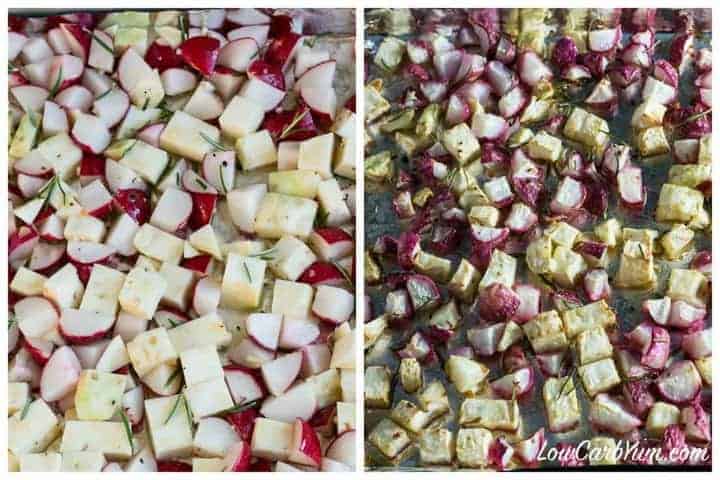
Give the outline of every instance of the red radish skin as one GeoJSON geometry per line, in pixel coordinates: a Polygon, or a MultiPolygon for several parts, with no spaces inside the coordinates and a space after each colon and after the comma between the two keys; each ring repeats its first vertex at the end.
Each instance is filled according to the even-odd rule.
{"type": "Polygon", "coordinates": [[[220,47],[220,43],[217,39],[209,37],[194,37],[186,40],[181,44],[178,51],[184,62],[205,76],[209,76],[214,72],[216,63],[218,59],[220,47]]]}
{"type": "Polygon", "coordinates": [[[249,442],[251,440],[255,422],[259,415],[258,411],[253,408],[248,408],[239,412],[229,413],[225,418],[232,424],[233,428],[243,441],[249,442]]]}

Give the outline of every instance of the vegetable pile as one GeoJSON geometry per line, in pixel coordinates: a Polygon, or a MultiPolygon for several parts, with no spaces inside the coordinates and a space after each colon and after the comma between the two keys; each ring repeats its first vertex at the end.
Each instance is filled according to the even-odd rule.
{"type": "Polygon", "coordinates": [[[369,464],[495,469],[622,464],[710,464],[711,313],[710,309],[711,53],[690,12],[647,9],[478,9],[466,11],[436,10],[376,10],[368,13],[367,78],[365,89],[365,179],[371,194],[366,228],[370,236],[364,260],[366,285],[365,362],[366,441],[369,464]],[[662,451],[661,456],[586,456],[585,439],[593,450],[611,451],[625,440],[662,451]],[[671,14],[676,26],[673,33],[655,32],[656,18],[671,14]],[[543,461],[538,457],[545,447],[556,447],[561,457],[543,461]],[[395,213],[393,220],[383,220],[384,210],[395,213]]]}
{"type": "Polygon", "coordinates": [[[303,27],[304,11],[224,10],[88,13],[28,18],[11,16],[9,36],[9,205],[9,462],[11,471],[348,471],[355,468],[354,376],[354,96],[338,89],[342,70],[350,73],[355,60],[338,55],[347,39],[303,27]]]}

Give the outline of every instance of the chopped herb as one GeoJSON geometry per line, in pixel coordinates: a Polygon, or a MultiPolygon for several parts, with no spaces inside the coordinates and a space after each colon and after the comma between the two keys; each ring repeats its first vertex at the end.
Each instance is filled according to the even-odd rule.
{"type": "Polygon", "coordinates": [[[170,412],[163,423],[165,425],[167,424],[174,415],[177,409],[180,402],[184,397],[182,394],[179,394],[170,412]]]}
{"type": "Polygon", "coordinates": [[[131,452],[134,448],[133,437],[129,422],[124,410],[121,409],[120,412],[121,417],[124,428],[131,450],[131,452]]]}
{"type": "Polygon", "coordinates": [[[135,140],[122,152],[121,157],[123,157],[137,144],[137,140],[135,140]]]}
{"type": "Polygon", "coordinates": [[[12,73],[19,70],[17,66],[15,66],[10,60],[8,63],[8,74],[12,73]]]}
{"type": "Polygon", "coordinates": [[[217,141],[213,139],[203,132],[199,132],[200,135],[203,139],[206,142],[211,146],[213,147],[214,151],[229,151],[229,149],[221,144],[217,141]]]}
{"type": "Polygon", "coordinates": [[[253,279],[249,269],[246,263],[247,262],[243,262],[244,271],[246,276],[247,276],[249,283],[253,283],[253,279]]]}
{"type": "Polygon", "coordinates": [[[569,390],[571,391],[566,392],[566,388],[570,382],[575,372],[575,367],[573,367],[571,371],[568,374],[566,379],[558,393],[556,400],[561,398],[570,393],[574,391],[574,389],[569,390]]]}
{"type": "MultiPolygon", "coordinates": [[[[180,365],[177,366],[177,367],[171,375],[167,380],[164,385],[166,387],[170,386],[177,376],[181,374],[182,369],[180,365]]],[[[171,319],[169,322],[174,323],[171,319]]]]}
{"type": "Polygon", "coordinates": [[[9,331],[16,322],[16,318],[15,315],[11,313],[8,318],[8,329],[9,331]]]}
{"type": "Polygon", "coordinates": [[[248,257],[257,258],[267,261],[269,260],[273,260],[274,258],[273,254],[275,253],[277,249],[276,247],[272,247],[272,248],[267,249],[257,253],[248,255],[248,257]]]}
{"type": "Polygon", "coordinates": [[[220,181],[223,192],[223,193],[227,193],[228,189],[225,183],[224,175],[223,172],[222,165],[219,165],[218,168],[220,181]]]}
{"type": "Polygon", "coordinates": [[[313,48],[314,47],[318,37],[314,36],[313,37],[309,37],[305,39],[303,45],[309,47],[309,48],[313,48]]]}
{"type": "Polygon", "coordinates": [[[247,402],[241,404],[237,404],[225,410],[218,413],[217,416],[221,416],[233,413],[238,413],[248,409],[249,408],[253,408],[259,404],[258,399],[253,401],[247,402]]]}
{"type": "Polygon", "coordinates": [[[183,41],[187,40],[188,36],[187,25],[186,27],[185,18],[181,13],[178,20],[179,22],[179,28],[181,32],[181,40],[183,41]]]}
{"type": "Polygon", "coordinates": [[[331,262],[338,270],[344,278],[347,283],[352,286],[354,283],[352,278],[345,268],[336,261],[332,260],[331,262]]]}
{"type": "Polygon", "coordinates": [[[321,208],[318,212],[316,217],[314,221],[314,225],[317,229],[317,227],[322,227],[326,225],[329,214],[326,210],[322,209],[321,208]]]}
{"type": "Polygon", "coordinates": [[[112,92],[113,88],[114,87],[111,87],[97,97],[96,98],[95,100],[99,100],[103,98],[112,92]]]}
{"type": "Polygon", "coordinates": [[[20,418],[21,421],[25,419],[29,411],[30,406],[32,402],[32,398],[30,397],[29,397],[24,406],[21,413],[20,418]]]}
{"type": "Polygon", "coordinates": [[[302,111],[295,115],[291,122],[283,129],[279,137],[280,140],[284,139],[292,133],[294,133],[295,128],[306,115],[310,111],[307,109],[303,109],[302,111]]]}
{"type": "Polygon", "coordinates": [[[51,89],[49,94],[49,98],[54,98],[54,97],[58,92],[62,83],[63,70],[62,66],[60,66],[55,83],[51,89]]]}
{"type": "Polygon", "coordinates": [[[195,178],[196,182],[202,189],[207,190],[208,188],[208,184],[203,181],[203,180],[199,178],[195,178]]]}
{"type": "Polygon", "coordinates": [[[167,319],[168,323],[173,327],[175,327],[179,324],[178,323],[171,319],[167,319]]]}
{"type": "Polygon", "coordinates": [[[183,394],[182,396],[181,394],[187,417],[189,427],[192,429],[193,423],[193,421],[188,403],[186,398],[183,394]]]}
{"type": "Polygon", "coordinates": [[[95,32],[87,28],[83,29],[92,36],[93,40],[95,40],[98,44],[112,55],[114,55],[114,50],[105,42],[96,35],[95,32]]]}
{"type": "Polygon", "coordinates": [[[674,128],[676,128],[695,121],[711,113],[712,113],[712,108],[708,108],[708,109],[698,113],[691,115],[680,123],[673,125],[674,128]]]}
{"type": "MultiPolygon", "coordinates": [[[[142,110],[144,111],[148,108],[150,99],[149,96],[146,96],[145,101],[143,105],[142,110]]],[[[147,94],[147,90],[145,93],[147,94]]]]}

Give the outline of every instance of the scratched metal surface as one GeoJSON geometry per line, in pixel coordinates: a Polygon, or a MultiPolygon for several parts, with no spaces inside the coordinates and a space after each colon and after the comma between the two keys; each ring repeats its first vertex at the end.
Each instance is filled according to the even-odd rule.
{"type": "MultiPolygon", "coordinates": [[[[540,385],[543,377],[535,364],[536,383],[532,394],[520,400],[521,422],[517,434],[502,433],[510,440],[525,438],[544,426],[549,447],[561,441],[576,443],[595,435],[587,419],[590,401],[582,386],[576,389],[582,412],[582,419],[579,427],[567,433],[557,434],[548,431],[540,385]]],[[[618,218],[624,226],[655,228],[662,232],[668,230],[670,226],[658,224],[653,218],[660,188],[665,181],[672,162],[670,154],[648,160],[632,159],[642,168],[644,181],[648,188],[647,202],[643,211],[631,215],[617,207],[617,196],[611,192],[608,216],[618,218]]],[[[642,300],[657,292],[664,292],[671,267],[686,265],[693,256],[690,252],[679,261],[671,262],[655,256],[658,282],[654,291],[623,290],[614,288],[610,304],[617,314],[619,329],[625,333],[640,322],[642,300]]],[[[416,441],[394,461],[387,458],[366,439],[379,420],[389,416],[391,410],[367,409],[365,419],[365,464],[367,470],[392,470],[417,471],[458,469],[457,465],[428,467],[421,464],[416,441]]],[[[367,248],[371,247],[380,235],[401,233],[404,226],[396,217],[391,204],[393,191],[366,182],[365,203],[365,238],[367,248]]],[[[458,426],[455,415],[463,398],[455,389],[440,365],[423,365],[424,383],[437,379],[445,385],[450,398],[451,412],[431,424],[441,424],[456,433],[458,426]]],[[[383,36],[379,34],[368,34],[365,43],[368,80],[379,77],[384,78],[386,89],[384,95],[391,100],[399,98],[408,83],[400,77],[389,78],[373,65],[372,57],[383,36]]],[[[415,330],[411,328],[405,331],[392,331],[392,335],[386,339],[389,347],[377,352],[371,349],[366,352],[365,366],[388,365],[395,373],[400,361],[391,349],[405,344],[415,330]]],[[[632,145],[629,124],[634,105],[621,104],[618,114],[609,121],[611,133],[632,145]]],[[[381,139],[366,153],[371,154],[388,149],[392,150],[398,167],[409,169],[408,160],[390,140],[381,139]]],[[[380,286],[366,286],[366,293],[370,296],[375,316],[384,311],[384,297],[388,290],[380,286]]],[[[470,326],[461,320],[460,326],[446,347],[439,347],[440,358],[446,358],[446,352],[456,346],[467,344],[465,332],[470,326]]],[[[692,73],[688,72],[681,79],[681,102],[686,105],[692,94],[692,73]]],[[[403,398],[415,402],[415,395],[407,394],[396,380],[392,388],[392,407],[403,398]]],[[[470,241],[465,238],[458,252],[447,256],[453,261],[453,272],[462,257],[469,257],[470,241]]],[[[673,33],[657,33],[659,42],[656,57],[667,58],[667,44],[673,33]]],[[[711,249],[711,236],[703,232],[695,236],[695,250],[711,249]]],[[[497,378],[501,373],[499,358],[481,359],[491,370],[489,378],[497,378]]],[[[524,258],[519,258],[518,279],[527,281],[528,273],[524,258]]],[[[398,269],[397,265],[380,260],[385,274],[398,269]]],[[[617,270],[618,258],[614,256],[608,269],[611,280],[617,270]]],[[[540,468],[559,469],[559,465],[545,461],[540,468]]],[[[416,317],[415,324],[423,325],[428,315],[416,317]]],[[[641,468],[631,465],[620,465],[620,469],[641,468]]],[[[699,18],[706,18],[707,12],[695,12],[699,18]]],[[[669,21],[661,21],[661,25],[671,28],[669,21]]],[[[446,289],[440,286],[444,298],[448,298],[446,289]]],[[[464,305],[462,314],[465,319],[468,308],[464,305]]],[[[662,467],[685,470],[689,467],[662,467]]],[[[525,352],[532,352],[526,342],[525,352]]],[[[660,12],[662,19],[669,13],[660,12]]],[[[413,38],[406,34],[403,39],[413,38]]]]}

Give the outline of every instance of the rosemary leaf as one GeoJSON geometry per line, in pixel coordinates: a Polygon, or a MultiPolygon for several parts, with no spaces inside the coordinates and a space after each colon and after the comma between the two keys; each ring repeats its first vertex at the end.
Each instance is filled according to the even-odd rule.
{"type": "Polygon", "coordinates": [[[94,40],[104,49],[114,56],[114,50],[105,42],[96,35],[95,32],[87,28],[83,29],[92,36],[93,40],[94,40]]]}
{"type": "Polygon", "coordinates": [[[24,406],[21,413],[20,418],[21,421],[25,419],[29,411],[30,406],[32,402],[32,398],[30,397],[29,397],[24,406]]]}
{"type": "Polygon", "coordinates": [[[248,257],[257,258],[261,259],[266,261],[271,260],[274,258],[273,254],[277,251],[276,247],[272,247],[270,248],[254,254],[247,255],[248,257]]]}
{"type": "Polygon", "coordinates": [[[216,151],[229,151],[229,149],[221,144],[217,141],[211,138],[206,134],[203,132],[199,132],[200,135],[203,139],[206,142],[216,151]]]}
{"type": "Polygon", "coordinates": [[[334,260],[330,262],[339,270],[339,271],[344,278],[347,283],[351,286],[354,285],[353,279],[351,277],[344,267],[343,267],[336,261],[334,260]]]}
{"type": "Polygon", "coordinates": [[[147,110],[147,108],[149,105],[150,98],[148,97],[146,97],[145,101],[142,108],[143,111],[147,110]]]}
{"type": "Polygon", "coordinates": [[[132,431],[127,417],[125,413],[121,407],[120,413],[125,432],[132,452],[133,448],[134,450],[134,445],[132,431]]]}
{"type": "Polygon", "coordinates": [[[183,395],[181,395],[183,400],[184,407],[186,412],[188,423],[188,424],[192,430],[193,425],[193,421],[189,406],[186,397],[183,395]]]}
{"type": "Polygon", "coordinates": [[[243,262],[244,271],[246,276],[247,276],[249,283],[253,283],[252,275],[251,274],[246,262],[243,262]]]}
{"type": "Polygon", "coordinates": [[[220,181],[223,192],[223,193],[227,194],[228,193],[228,189],[226,185],[223,173],[222,165],[219,165],[218,168],[220,181]]]}
{"type": "Polygon", "coordinates": [[[95,99],[96,101],[101,99],[108,95],[108,94],[112,92],[113,88],[114,87],[111,87],[101,94],[95,99]]]}
{"type": "MultiPolygon", "coordinates": [[[[174,381],[177,376],[181,374],[182,369],[180,365],[178,365],[174,371],[164,384],[165,387],[168,387],[174,381]]],[[[174,323],[171,319],[169,321],[174,323]]]]}
{"type": "Polygon", "coordinates": [[[240,404],[235,405],[217,414],[219,416],[223,416],[228,414],[237,413],[241,412],[250,408],[257,406],[259,402],[257,399],[253,401],[247,402],[240,404]]]}
{"type": "Polygon", "coordinates": [[[162,424],[166,425],[174,415],[177,409],[180,402],[184,397],[182,394],[179,394],[170,412],[162,424]]]}
{"type": "Polygon", "coordinates": [[[63,69],[61,65],[58,72],[58,74],[57,78],[55,82],[55,83],[51,89],[49,94],[49,98],[53,98],[57,94],[60,87],[62,83],[63,69]]]}
{"type": "Polygon", "coordinates": [[[280,140],[284,139],[292,133],[295,128],[306,115],[309,111],[308,109],[304,109],[298,114],[296,114],[292,121],[283,129],[279,137],[280,140]]]}

